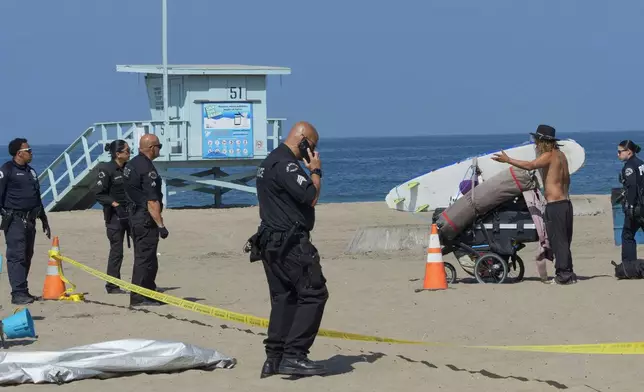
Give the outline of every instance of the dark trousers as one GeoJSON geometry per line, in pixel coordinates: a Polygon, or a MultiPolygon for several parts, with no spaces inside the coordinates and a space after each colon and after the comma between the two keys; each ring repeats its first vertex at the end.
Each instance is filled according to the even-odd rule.
{"type": "Polygon", "coordinates": [[[14,217],[9,226],[4,232],[5,235],[7,264],[8,276],[12,291],[11,292],[12,296],[28,295],[28,276],[34,251],[35,236],[36,234],[35,221],[24,223],[22,219],[14,217]]]}
{"type": "Polygon", "coordinates": [[[575,277],[573,270],[573,261],[570,247],[573,234],[573,208],[570,200],[560,200],[562,201],[547,202],[545,212],[546,229],[549,242],[555,257],[555,269],[557,279],[562,283],[566,282],[575,277]]]}
{"type": "MultiPolygon", "coordinates": [[[[155,223],[150,217],[146,217],[141,214],[132,217],[132,230],[134,253],[134,260],[132,282],[134,284],[150,290],[156,290],[156,284],[155,282],[158,270],[157,247],[158,249],[159,235],[158,228],[155,223]]],[[[147,298],[132,292],[130,298],[130,304],[143,301],[147,298]]]]}
{"type": "MultiPolygon", "coordinates": [[[[110,245],[110,249],[108,257],[107,269],[106,273],[110,276],[120,279],[121,277],[120,272],[124,255],[123,248],[126,231],[127,227],[125,226],[127,223],[121,223],[116,215],[113,215],[110,221],[106,225],[106,232],[110,245]]],[[[106,289],[116,289],[119,287],[106,281],[106,289]]]]}
{"type": "Polygon", "coordinates": [[[309,241],[308,237],[287,251],[283,257],[278,258],[276,252],[266,252],[263,263],[268,283],[271,302],[271,310],[268,329],[268,336],[264,341],[267,358],[302,358],[307,356],[319,330],[325,306],[329,296],[326,285],[326,280],[322,272],[319,256],[316,249],[309,241]]]}
{"type": "Polygon", "coordinates": [[[632,219],[627,216],[625,216],[622,234],[622,242],[621,257],[622,261],[631,261],[637,259],[637,253],[635,237],[637,230],[642,229],[644,230],[644,223],[642,218],[636,219],[632,219]]]}

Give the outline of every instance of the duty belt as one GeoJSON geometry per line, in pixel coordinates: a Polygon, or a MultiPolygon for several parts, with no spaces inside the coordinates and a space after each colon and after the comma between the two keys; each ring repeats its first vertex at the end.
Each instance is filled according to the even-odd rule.
{"type": "Polygon", "coordinates": [[[308,230],[297,221],[288,231],[276,230],[268,226],[263,223],[258,227],[258,231],[247,241],[243,249],[245,253],[251,253],[250,257],[250,261],[253,262],[261,259],[267,244],[276,240],[280,240],[281,244],[277,250],[277,258],[280,259],[290,246],[303,238],[309,238],[310,234],[308,230]]]}
{"type": "Polygon", "coordinates": [[[42,207],[37,207],[30,210],[24,210],[6,209],[2,210],[2,221],[0,224],[0,228],[4,229],[8,229],[13,219],[16,218],[20,219],[25,227],[32,226],[35,224],[35,220],[39,217],[42,211],[42,207]]]}
{"type": "Polygon", "coordinates": [[[5,215],[10,216],[17,217],[21,219],[26,220],[32,221],[38,218],[41,212],[41,207],[37,207],[30,210],[21,210],[5,209],[5,215]]]}

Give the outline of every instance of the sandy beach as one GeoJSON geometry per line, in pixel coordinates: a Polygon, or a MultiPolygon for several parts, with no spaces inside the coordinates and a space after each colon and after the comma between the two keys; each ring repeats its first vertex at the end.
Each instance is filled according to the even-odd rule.
{"type": "MultiPolygon", "coordinates": [[[[347,254],[347,246],[358,228],[367,226],[428,224],[431,213],[416,215],[388,210],[384,202],[368,203],[324,204],[318,206],[313,241],[321,253],[324,272],[328,280],[330,297],[322,324],[323,328],[387,337],[469,345],[537,345],[643,341],[641,301],[644,296],[641,281],[616,281],[609,260],[619,260],[620,249],[613,244],[612,221],[608,196],[586,196],[575,201],[602,207],[596,212],[574,217],[573,263],[580,282],[569,287],[540,284],[534,263],[535,247],[532,243],[520,253],[526,264],[526,280],[517,284],[474,284],[450,254],[444,260],[455,263],[460,281],[444,291],[414,293],[422,285],[425,263],[425,248],[347,254]]],[[[116,339],[135,338],[177,340],[217,350],[238,360],[235,368],[210,371],[190,370],[179,374],[139,375],[109,379],[72,382],[64,388],[70,391],[154,391],[163,392],[187,390],[266,391],[439,391],[642,391],[641,356],[557,354],[398,345],[318,338],[312,349],[311,359],[324,360],[334,375],[290,380],[277,376],[260,380],[259,373],[264,357],[262,341],[265,330],[201,315],[168,305],[140,310],[129,310],[127,295],[106,295],[103,282],[70,265],[64,265],[65,274],[87,298],[85,303],[49,301],[30,304],[39,337],[33,344],[12,346],[9,350],[52,350],[116,339]]],[[[268,318],[270,306],[262,264],[249,262],[241,247],[259,224],[257,207],[242,208],[164,211],[164,218],[171,235],[159,243],[160,265],[157,284],[173,295],[234,311],[268,318]]],[[[61,254],[104,272],[109,248],[100,210],[74,212],[50,213],[52,234],[60,237],[61,254]]],[[[51,242],[39,231],[29,284],[33,294],[41,294],[51,242]]],[[[0,290],[3,318],[11,311],[8,280],[4,270],[0,290]]],[[[132,250],[126,248],[121,278],[129,282],[132,270],[132,250]]],[[[35,386],[21,385],[20,390],[54,391],[55,385],[35,386]]],[[[548,271],[552,276],[554,266],[549,262],[548,271]]]]}

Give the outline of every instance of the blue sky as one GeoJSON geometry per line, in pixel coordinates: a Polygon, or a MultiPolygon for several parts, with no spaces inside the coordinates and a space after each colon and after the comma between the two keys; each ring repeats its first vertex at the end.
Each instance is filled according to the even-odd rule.
{"type": "MultiPolygon", "coordinates": [[[[393,2],[330,0],[314,2],[283,0],[248,0],[241,2],[206,0],[169,0],[169,63],[234,63],[291,66],[293,74],[269,79],[268,116],[288,118],[287,126],[300,119],[311,121],[327,137],[494,133],[531,132],[538,123],[548,123],[563,131],[644,129],[644,22],[644,2],[640,0],[601,1],[401,0],[393,2]]],[[[68,143],[95,121],[148,120],[147,97],[141,76],[115,72],[116,64],[161,63],[161,0],[0,0],[0,145],[17,136],[27,136],[32,143],[68,143]]]]}

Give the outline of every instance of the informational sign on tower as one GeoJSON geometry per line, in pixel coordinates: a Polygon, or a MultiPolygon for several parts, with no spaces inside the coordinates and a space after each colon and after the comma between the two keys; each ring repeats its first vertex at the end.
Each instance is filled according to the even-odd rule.
{"type": "Polygon", "coordinates": [[[203,121],[202,128],[203,134],[202,155],[204,159],[212,159],[223,158],[227,159],[236,158],[252,158],[254,153],[253,124],[252,107],[252,103],[223,102],[221,103],[202,103],[202,110],[203,121]]]}

